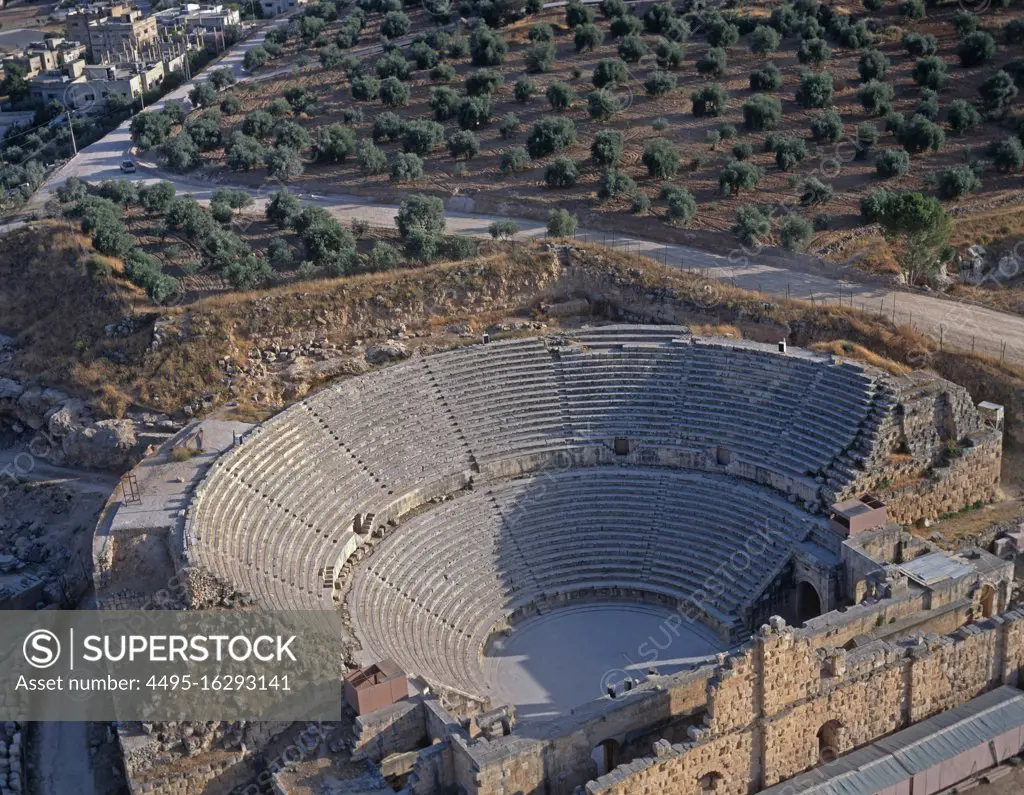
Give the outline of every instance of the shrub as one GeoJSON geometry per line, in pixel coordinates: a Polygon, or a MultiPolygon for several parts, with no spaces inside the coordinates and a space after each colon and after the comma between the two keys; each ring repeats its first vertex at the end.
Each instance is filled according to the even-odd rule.
{"type": "Polygon", "coordinates": [[[380,23],[379,31],[382,36],[391,39],[400,37],[408,33],[410,26],[410,21],[408,16],[400,11],[392,11],[385,14],[380,23]]]}
{"type": "Polygon", "coordinates": [[[563,111],[569,108],[575,100],[575,93],[569,85],[560,81],[554,81],[548,88],[546,92],[547,99],[552,109],[558,111],[563,111]]]}
{"type": "Polygon", "coordinates": [[[460,59],[469,56],[471,51],[470,41],[463,35],[456,33],[449,38],[447,45],[447,52],[449,57],[453,59],[460,59]]]}
{"type": "Polygon", "coordinates": [[[813,235],[812,223],[799,216],[789,215],[782,223],[779,228],[779,238],[784,248],[793,251],[803,251],[813,235]]]}
{"type": "Polygon", "coordinates": [[[243,68],[248,71],[251,72],[265,65],[269,61],[269,56],[267,52],[263,47],[257,46],[247,51],[243,59],[243,68]]]}
{"type": "Polygon", "coordinates": [[[677,68],[682,65],[685,55],[685,49],[681,44],[661,37],[655,45],[654,52],[657,64],[661,69],[677,68]]]}
{"type": "Polygon", "coordinates": [[[963,67],[974,67],[986,63],[994,56],[996,49],[995,41],[991,35],[983,31],[976,31],[963,37],[957,48],[957,55],[963,67]]]}
{"type": "Polygon", "coordinates": [[[615,168],[608,168],[602,174],[598,183],[597,195],[599,199],[606,200],[625,195],[632,195],[636,190],[636,182],[625,173],[615,168]]]}
{"type": "Polygon", "coordinates": [[[516,222],[508,220],[499,220],[491,223],[488,228],[489,233],[494,240],[509,240],[520,231],[520,227],[516,222]]]}
{"type": "Polygon", "coordinates": [[[460,102],[457,113],[458,125],[463,129],[476,129],[489,122],[492,116],[492,100],[489,94],[475,97],[464,97],[460,102]]]}
{"type": "Polygon", "coordinates": [[[442,86],[431,89],[428,101],[428,105],[433,113],[436,120],[440,122],[453,118],[456,114],[461,97],[455,90],[448,86],[442,86]]]}
{"type": "Polygon", "coordinates": [[[714,47],[705,52],[696,62],[697,71],[702,75],[716,77],[720,77],[724,76],[727,70],[727,56],[725,50],[714,47]]]}
{"type": "Polygon", "coordinates": [[[380,81],[371,76],[360,76],[351,81],[350,89],[353,99],[359,101],[371,101],[378,98],[380,90],[380,81]]]}
{"type": "Polygon", "coordinates": [[[749,80],[751,90],[756,91],[773,91],[779,88],[782,83],[782,77],[781,73],[774,63],[769,61],[762,67],[751,72],[749,80]]]}
{"type": "Polygon", "coordinates": [[[570,0],[566,7],[566,23],[568,27],[573,28],[593,22],[594,16],[593,11],[588,7],[577,0],[570,0]]]}
{"type": "Polygon", "coordinates": [[[588,113],[591,118],[600,121],[606,121],[621,111],[621,104],[617,96],[608,89],[597,89],[590,92],[587,97],[588,107],[588,113]]]}
{"type": "Polygon", "coordinates": [[[760,177],[760,171],[754,164],[744,161],[733,160],[726,164],[721,173],[719,179],[720,189],[723,194],[736,195],[743,189],[752,190],[757,187],[760,177]]]}
{"type": "Polygon", "coordinates": [[[404,107],[408,105],[410,96],[410,90],[407,84],[395,77],[389,77],[382,81],[379,95],[382,102],[386,107],[404,107]]]}
{"type": "Polygon", "coordinates": [[[644,28],[642,21],[631,14],[626,14],[612,19],[610,23],[610,31],[614,39],[619,39],[628,36],[641,34],[644,28]]]}
{"type": "Polygon", "coordinates": [[[862,123],[856,128],[855,148],[854,153],[855,159],[860,160],[866,159],[868,151],[878,140],[880,135],[876,126],[869,123],[862,123]]]}
{"type": "Polygon", "coordinates": [[[857,98],[868,113],[877,116],[883,115],[892,111],[892,101],[894,97],[894,89],[892,84],[875,80],[870,80],[859,87],[857,91],[857,98]]]}
{"type": "Polygon", "coordinates": [[[596,165],[608,167],[614,167],[619,164],[624,146],[624,137],[622,133],[616,130],[599,130],[596,135],[591,145],[591,155],[596,165]]]}
{"type": "Polygon", "coordinates": [[[806,147],[804,141],[798,138],[780,138],[776,143],[774,147],[776,164],[782,171],[789,171],[801,162],[806,156],[806,147]]]}
{"type": "Polygon", "coordinates": [[[796,101],[805,108],[824,108],[831,103],[833,92],[833,81],[831,75],[826,72],[817,73],[805,71],[800,75],[800,83],[796,92],[796,101]]]}
{"type": "Polygon", "coordinates": [[[478,96],[486,94],[492,94],[504,84],[504,79],[500,73],[493,69],[486,68],[477,70],[469,74],[465,80],[465,87],[468,95],[473,96],[478,96]]]}
{"type": "Polygon", "coordinates": [[[573,237],[577,228],[578,220],[576,216],[571,214],[567,211],[559,208],[551,210],[548,216],[547,227],[547,234],[554,237],[573,237]]]}
{"type": "Polygon", "coordinates": [[[883,123],[885,131],[891,133],[895,136],[898,136],[906,123],[906,121],[902,114],[896,113],[890,113],[886,115],[883,123]]]}
{"type": "Polygon", "coordinates": [[[392,161],[390,175],[391,181],[398,183],[414,182],[422,180],[424,176],[423,161],[417,154],[409,152],[404,152],[397,154],[392,161]]]}
{"type": "Polygon", "coordinates": [[[471,34],[469,43],[472,64],[479,66],[496,66],[502,64],[508,51],[508,45],[499,34],[482,24],[478,24],[471,34]]]}
{"type": "Polygon", "coordinates": [[[650,199],[645,193],[637,192],[630,199],[630,211],[636,215],[641,215],[649,211],[651,203],[650,199]]]}
{"type": "Polygon", "coordinates": [[[647,45],[637,34],[623,37],[619,42],[617,49],[620,58],[625,61],[630,62],[636,62],[649,52],[647,45]]]}
{"type": "Polygon", "coordinates": [[[831,201],[834,196],[834,190],[831,185],[823,182],[814,177],[810,177],[803,184],[800,200],[802,204],[806,206],[823,204],[831,201]]]}
{"type": "Polygon", "coordinates": [[[950,104],[948,119],[950,129],[957,134],[964,134],[973,130],[979,126],[981,122],[980,115],[973,105],[964,99],[955,99],[950,104]]]}
{"type": "Polygon", "coordinates": [[[936,177],[936,185],[940,198],[947,200],[957,199],[969,193],[980,189],[982,185],[981,181],[971,168],[967,166],[958,166],[942,170],[936,177]]]}
{"type": "Polygon", "coordinates": [[[658,117],[651,122],[651,126],[654,130],[659,132],[663,131],[667,129],[669,125],[667,119],[662,117],[658,117]]]}
{"type": "Polygon", "coordinates": [[[555,37],[554,29],[548,23],[538,23],[531,26],[528,35],[530,41],[536,43],[552,42],[555,37]]]}
{"type": "MultiPolygon", "coordinates": [[[[212,151],[222,145],[222,132],[220,126],[219,112],[215,110],[205,111],[198,119],[190,120],[186,125],[186,131],[200,151],[212,151]]],[[[308,135],[305,140],[308,146],[308,135]]]]}
{"type": "Polygon", "coordinates": [[[911,120],[904,125],[897,135],[897,140],[909,153],[919,153],[928,150],[935,152],[939,150],[944,142],[944,133],[940,126],[921,115],[914,115],[911,120]]]}
{"type": "Polygon", "coordinates": [[[745,126],[752,130],[770,130],[776,128],[781,119],[781,103],[777,98],[762,94],[756,94],[743,103],[742,108],[745,126]]]}
{"type": "MultiPolygon", "coordinates": [[[[165,213],[171,202],[175,198],[176,188],[171,182],[163,181],[139,187],[139,198],[142,205],[148,212],[156,214],[165,213]]],[[[69,178],[65,187],[70,183],[73,178],[69,178]]]]}
{"type": "Polygon", "coordinates": [[[579,176],[579,168],[577,162],[569,158],[559,156],[545,170],[544,178],[546,185],[550,188],[570,188],[574,186],[579,176]]]}
{"type": "Polygon", "coordinates": [[[197,85],[189,92],[188,97],[191,103],[197,107],[205,107],[214,104],[217,99],[217,89],[211,82],[204,82],[197,85]]]}
{"type": "Polygon", "coordinates": [[[879,223],[884,216],[892,195],[889,191],[879,188],[871,191],[860,200],[860,211],[862,219],[867,223],[879,223]]]}
{"type": "Polygon", "coordinates": [[[964,37],[978,30],[980,24],[976,14],[961,10],[952,16],[951,22],[956,30],[959,37],[964,37]]]}
{"type": "Polygon", "coordinates": [[[297,151],[291,147],[283,146],[277,146],[265,153],[264,160],[270,176],[285,182],[300,177],[304,170],[304,165],[297,151]]]}
{"type": "Polygon", "coordinates": [[[161,149],[166,159],[168,167],[177,171],[185,171],[198,165],[200,160],[200,150],[188,132],[184,131],[169,139],[162,145],[161,149]]]}
{"type": "Polygon", "coordinates": [[[876,171],[881,178],[890,178],[904,175],[908,173],[910,168],[910,162],[909,155],[904,149],[889,149],[878,154],[875,161],[876,171]]]}
{"type": "Polygon", "coordinates": [[[1005,173],[1017,173],[1024,167],[1024,149],[1019,138],[1012,136],[993,144],[990,148],[990,154],[994,164],[999,171],[1005,173]]]}
{"type": "Polygon", "coordinates": [[[434,261],[441,253],[443,249],[443,236],[438,233],[432,233],[420,228],[413,228],[405,238],[405,250],[407,255],[426,263],[434,261]]]}
{"type": "Polygon", "coordinates": [[[692,112],[695,117],[716,117],[721,115],[727,106],[728,96],[725,90],[718,84],[712,84],[703,86],[691,93],[692,112]]]}
{"type": "Polygon", "coordinates": [[[648,7],[644,14],[643,21],[646,28],[649,33],[660,33],[667,29],[676,17],[675,10],[670,2],[663,2],[658,4],[648,7]]]}
{"type": "Polygon", "coordinates": [[[514,95],[516,100],[521,103],[527,102],[534,93],[535,95],[537,89],[533,81],[527,78],[520,78],[516,83],[514,87],[514,95]]]}
{"type": "Polygon", "coordinates": [[[935,90],[939,90],[946,84],[948,77],[946,63],[935,55],[917,59],[912,74],[914,80],[918,85],[935,90]]]}
{"type": "Polygon", "coordinates": [[[367,259],[368,264],[373,271],[382,271],[396,269],[401,262],[402,258],[400,250],[394,246],[383,241],[376,241],[373,248],[369,253],[367,259]]]}
{"type": "Polygon", "coordinates": [[[1008,22],[1004,29],[1004,37],[1007,44],[1020,44],[1024,43],[1024,19],[1017,18],[1008,22]]]}
{"type": "Polygon", "coordinates": [[[431,70],[430,75],[431,79],[440,82],[452,82],[457,75],[455,68],[451,64],[445,63],[440,63],[431,70]]]}
{"type": "Polygon", "coordinates": [[[777,31],[770,27],[762,25],[758,25],[754,30],[750,38],[750,48],[752,52],[763,54],[773,52],[777,50],[781,42],[781,36],[777,31]]]}
{"type": "Polygon", "coordinates": [[[219,107],[221,112],[227,115],[234,115],[240,112],[242,106],[241,101],[234,93],[228,93],[222,100],[219,107]]]}
{"type": "Polygon", "coordinates": [[[477,255],[477,245],[474,239],[466,236],[458,235],[453,235],[446,238],[446,255],[453,260],[463,260],[472,258],[477,255]]]}
{"type": "Polygon", "coordinates": [[[736,25],[733,24],[720,15],[709,15],[709,19],[706,23],[707,33],[709,43],[714,47],[727,47],[735,45],[739,40],[740,33],[736,25]]]}
{"type": "Polygon", "coordinates": [[[141,149],[145,150],[162,145],[168,138],[171,132],[172,124],[171,118],[161,112],[148,111],[140,113],[131,119],[130,130],[132,141],[141,149]]]}
{"type": "Polygon", "coordinates": [[[295,263],[295,253],[291,245],[283,238],[279,237],[275,237],[268,244],[267,255],[268,260],[272,268],[276,271],[288,270],[294,267],[295,263]]]}
{"type": "Polygon", "coordinates": [[[384,54],[375,62],[375,69],[377,77],[381,79],[392,77],[402,80],[407,79],[411,70],[409,63],[401,52],[393,49],[392,51],[384,54]]]}
{"type": "Polygon", "coordinates": [[[858,63],[858,72],[863,83],[872,80],[883,80],[887,71],[889,64],[888,58],[881,52],[877,50],[866,50],[861,53],[858,63]]]}
{"type": "Polygon", "coordinates": [[[399,139],[403,134],[405,130],[405,124],[400,117],[390,111],[386,111],[379,114],[375,117],[371,128],[373,140],[378,143],[394,141],[399,139]]]}
{"type": "Polygon", "coordinates": [[[694,219],[698,209],[696,201],[692,193],[685,188],[666,185],[660,191],[661,198],[667,202],[668,216],[669,221],[675,225],[684,226],[694,219]]]}
{"type": "Polygon", "coordinates": [[[1005,70],[999,70],[984,80],[978,88],[986,115],[992,118],[1002,118],[1010,110],[1012,103],[1018,92],[1016,84],[1012,77],[1005,70]]]}
{"type": "Polygon", "coordinates": [[[825,41],[821,39],[808,39],[802,41],[797,53],[798,60],[802,64],[809,64],[819,67],[830,59],[831,55],[831,49],[825,41]]]}
{"type": "Polygon", "coordinates": [[[932,121],[936,121],[939,114],[939,98],[938,93],[929,89],[922,89],[921,98],[916,107],[914,113],[923,116],[932,121]]]}
{"type": "Polygon", "coordinates": [[[301,202],[292,194],[286,190],[281,190],[274,195],[267,205],[265,213],[268,221],[275,224],[282,229],[291,227],[302,210],[301,202]]]}
{"type": "Polygon", "coordinates": [[[675,76],[670,73],[663,71],[654,71],[649,74],[644,83],[645,91],[652,96],[664,96],[677,88],[677,80],[675,76]]]}
{"type": "Polygon", "coordinates": [[[523,147],[515,147],[503,153],[500,160],[499,169],[504,174],[514,173],[522,171],[529,167],[530,159],[529,155],[523,147]]]}
{"type": "Polygon", "coordinates": [[[513,138],[518,131],[520,126],[520,118],[511,112],[505,115],[499,125],[499,133],[503,139],[513,138]]]}
{"type": "Polygon", "coordinates": [[[404,123],[401,135],[404,152],[410,152],[424,157],[441,145],[444,140],[444,129],[442,125],[435,121],[419,119],[415,119],[404,123]]]}
{"type": "Polygon", "coordinates": [[[549,71],[555,63],[556,55],[556,50],[554,45],[549,42],[541,42],[533,45],[528,51],[526,57],[526,61],[527,71],[535,73],[541,73],[549,71]]]}
{"type": "Polygon", "coordinates": [[[924,0],[902,0],[899,6],[899,10],[901,15],[909,19],[919,19],[924,18],[926,11],[924,0]]]}
{"type": "Polygon", "coordinates": [[[591,51],[600,46],[604,40],[604,35],[603,31],[593,24],[585,24],[576,28],[574,35],[574,45],[576,52],[582,52],[591,51]]]}
{"type": "Polygon", "coordinates": [[[424,42],[416,42],[411,46],[409,51],[418,69],[432,69],[438,65],[440,56],[437,51],[424,42]]]}
{"type": "Polygon", "coordinates": [[[664,179],[674,177],[677,171],[680,157],[678,149],[669,141],[663,138],[655,138],[647,141],[645,145],[642,157],[642,162],[647,169],[649,176],[664,179]]]}
{"type": "Polygon", "coordinates": [[[771,233],[771,224],[769,219],[760,209],[745,205],[738,208],[736,216],[737,220],[732,229],[733,233],[747,246],[759,246],[771,233]]]}
{"type": "Polygon", "coordinates": [[[608,58],[604,58],[599,61],[593,72],[592,78],[592,82],[595,87],[600,88],[610,85],[628,82],[629,78],[629,73],[625,64],[620,60],[608,58]]]}
{"type": "Polygon", "coordinates": [[[747,160],[753,155],[753,146],[748,142],[742,142],[734,145],[731,150],[731,153],[735,159],[742,161],[747,160]]]}
{"type": "Polygon", "coordinates": [[[387,157],[385,153],[374,145],[372,141],[364,140],[359,142],[356,149],[356,160],[359,167],[363,173],[372,175],[384,173],[388,169],[387,157]]]}
{"type": "Polygon", "coordinates": [[[834,143],[842,137],[843,125],[841,117],[835,110],[829,109],[816,114],[812,119],[809,126],[813,140],[817,143],[834,143]]]}
{"type": "Polygon", "coordinates": [[[448,139],[447,143],[449,151],[453,158],[458,159],[469,159],[479,154],[480,148],[480,144],[476,135],[469,131],[461,130],[452,134],[448,139]]]}
{"type": "Polygon", "coordinates": [[[527,150],[532,158],[538,158],[552,154],[571,145],[576,139],[576,129],[571,119],[560,117],[545,117],[535,122],[527,140],[527,150]]]}
{"type": "Polygon", "coordinates": [[[929,34],[909,33],[904,35],[902,42],[909,55],[916,58],[919,58],[933,55],[937,53],[938,45],[935,36],[929,34]]]}
{"type": "Polygon", "coordinates": [[[264,162],[265,150],[261,143],[255,138],[246,135],[240,131],[236,131],[231,136],[225,148],[227,166],[234,170],[248,171],[256,168],[264,162]]]}

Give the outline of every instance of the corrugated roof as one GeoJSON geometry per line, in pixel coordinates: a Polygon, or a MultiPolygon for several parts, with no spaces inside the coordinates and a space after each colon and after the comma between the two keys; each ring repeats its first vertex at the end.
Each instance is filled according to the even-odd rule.
{"type": "Polygon", "coordinates": [[[946,579],[960,577],[970,572],[970,567],[960,561],[941,552],[933,552],[921,556],[911,561],[900,565],[900,569],[906,573],[910,578],[926,586],[946,579]]]}
{"type": "Polygon", "coordinates": [[[830,764],[805,773],[762,791],[762,795],[779,795],[796,791],[804,795],[871,795],[901,782],[938,764],[985,743],[1010,730],[1024,725],[1024,692],[1011,686],[1002,686],[949,711],[942,713],[842,757],[830,764]]]}

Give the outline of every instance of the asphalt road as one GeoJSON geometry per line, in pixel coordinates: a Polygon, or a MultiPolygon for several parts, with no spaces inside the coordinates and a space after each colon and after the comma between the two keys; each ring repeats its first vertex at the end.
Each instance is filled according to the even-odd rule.
{"type": "MultiPolygon", "coordinates": [[[[713,296],[715,279],[775,296],[848,304],[877,311],[962,349],[975,349],[1024,363],[1024,317],[915,291],[893,290],[858,281],[857,273],[851,270],[848,279],[839,279],[796,268],[780,267],[778,259],[738,250],[706,251],[680,245],[668,245],[634,236],[615,235],[612,230],[579,229],[578,237],[642,254],[674,266],[699,270],[709,279],[708,292],[713,296]]],[[[222,182],[217,184],[166,172],[154,166],[141,167],[135,175],[124,175],[119,164],[130,154],[131,140],[127,122],[85,149],[47,179],[27,208],[28,212],[40,209],[56,187],[71,175],[91,181],[126,177],[135,181],[150,182],[167,179],[181,191],[193,194],[200,200],[207,200],[215,187],[241,187],[257,199],[250,212],[261,210],[278,185],[255,189],[222,182]]],[[[359,219],[378,225],[393,225],[396,206],[340,193],[311,194],[295,191],[297,196],[325,208],[344,221],[359,219]]],[[[264,79],[278,71],[250,76],[241,66],[246,52],[264,41],[262,30],[230,50],[192,82],[181,87],[150,107],[157,110],[167,101],[183,101],[189,109],[188,92],[214,68],[229,67],[239,79],[264,79]]],[[[448,231],[479,237],[488,237],[488,225],[500,216],[451,211],[447,213],[448,231]]],[[[542,222],[514,218],[521,228],[517,238],[539,237],[546,233],[542,222]]],[[[353,51],[366,56],[380,48],[377,44],[353,51]]]]}

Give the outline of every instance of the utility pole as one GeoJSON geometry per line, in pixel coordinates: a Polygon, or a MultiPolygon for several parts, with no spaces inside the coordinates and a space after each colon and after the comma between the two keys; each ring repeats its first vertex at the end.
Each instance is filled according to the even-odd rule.
{"type": "Polygon", "coordinates": [[[70,135],[73,147],[74,156],[77,156],[78,151],[76,142],[73,130],[73,122],[70,110],[65,103],[65,107],[70,135]]]}

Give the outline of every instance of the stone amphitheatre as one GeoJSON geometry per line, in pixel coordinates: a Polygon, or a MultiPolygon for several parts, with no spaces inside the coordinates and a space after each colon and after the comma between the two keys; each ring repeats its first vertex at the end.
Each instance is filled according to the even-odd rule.
{"type": "Polygon", "coordinates": [[[798,792],[896,792],[916,776],[950,777],[945,765],[983,749],[990,767],[1021,751],[1019,671],[1024,659],[1024,615],[1013,610],[1013,563],[982,550],[952,553],[904,529],[993,499],[1000,484],[1003,407],[974,401],[962,387],[926,373],[895,376],[855,361],[787,346],[691,335],[683,326],[607,325],[477,342],[342,380],[228,441],[198,483],[168,538],[189,602],[198,608],[230,594],[268,609],[341,610],[352,686],[408,680],[408,692],[347,719],[334,739],[301,764],[267,764],[285,727],[248,726],[244,744],[196,747],[170,771],[152,751],[155,729],[120,726],[126,770],[135,792],[220,792],[228,779],[250,792],[383,792],[432,793],[781,793],[794,775],[798,792]],[[345,785],[330,775],[333,753],[366,767],[345,785]],[[912,741],[932,750],[926,766],[904,752],[912,741]],[[885,769],[873,778],[863,771],[863,754],[885,769]],[[241,786],[263,767],[265,788],[241,786]]]}

